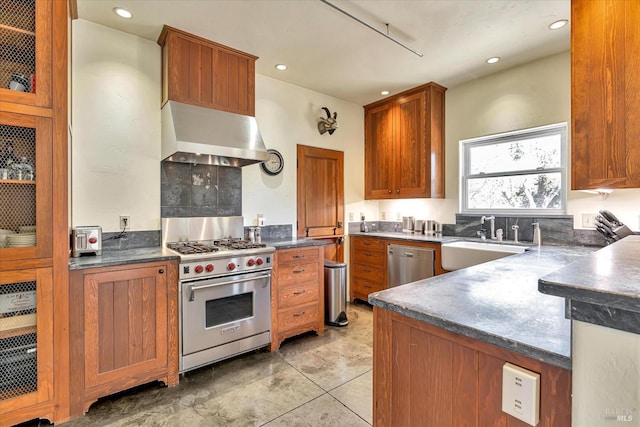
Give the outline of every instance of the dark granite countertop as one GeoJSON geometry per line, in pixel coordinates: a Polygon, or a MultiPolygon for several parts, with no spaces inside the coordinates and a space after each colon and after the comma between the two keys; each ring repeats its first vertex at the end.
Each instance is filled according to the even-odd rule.
{"type": "Polygon", "coordinates": [[[107,251],[103,250],[102,255],[97,256],[83,256],[76,258],[70,258],[69,263],[69,270],[74,270],[101,267],[131,264],[143,262],[149,262],[167,260],[178,260],[181,258],[173,252],[159,247],[150,247],[148,248],[143,248],[107,251]]]}
{"type": "Polygon", "coordinates": [[[565,298],[570,301],[572,318],[636,333],[640,333],[639,315],[640,311],[640,236],[632,235],[587,256],[573,263],[540,278],[539,283],[539,290],[544,293],[565,298]],[[617,318],[625,321],[616,321],[617,318]]]}
{"type": "Polygon", "coordinates": [[[357,232],[355,233],[349,233],[350,236],[374,237],[388,239],[395,239],[399,240],[420,242],[435,243],[446,243],[465,239],[460,237],[448,236],[440,236],[419,234],[398,232],[357,232]]]}
{"type": "Polygon", "coordinates": [[[387,290],[371,294],[368,301],[372,304],[472,338],[487,342],[547,363],[571,370],[571,323],[565,316],[565,299],[539,293],[538,286],[539,278],[593,252],[596,248],[553,246],[532,247],[526,252],[387,290]]]}
{"type": "Polygon", "coordinates": [[[295,239],[280,241],[262,241],[269,246],[273,246],[277,249],[285,249],[298,247],[313,246],[322,246],[326,245],[326,241],[318,240],[311,238],[293,238],[295,239]]]}

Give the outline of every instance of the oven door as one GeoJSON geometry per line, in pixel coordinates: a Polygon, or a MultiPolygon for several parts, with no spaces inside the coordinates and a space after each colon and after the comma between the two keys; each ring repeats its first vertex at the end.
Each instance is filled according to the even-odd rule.
{"type": "Polygon", "coordinates": [[[182,354],[186,355],[269,331],[271,319],[270,286],[271,271],[267,270],[218,278],[184,282],[181,283],[182,333],[182,354]]]}

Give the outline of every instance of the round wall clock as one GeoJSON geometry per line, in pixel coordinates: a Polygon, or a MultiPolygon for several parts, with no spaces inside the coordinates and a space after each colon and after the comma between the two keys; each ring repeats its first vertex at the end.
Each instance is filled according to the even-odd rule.
{"type": "Polygon", "coordinates": [[[261,168],[266,174],[274,176],[282,172],[284,164],[283,157],[280,152],[274,149],[268,149],[267,151],[270,155],[269,159],[260,164],[261,168]]]}

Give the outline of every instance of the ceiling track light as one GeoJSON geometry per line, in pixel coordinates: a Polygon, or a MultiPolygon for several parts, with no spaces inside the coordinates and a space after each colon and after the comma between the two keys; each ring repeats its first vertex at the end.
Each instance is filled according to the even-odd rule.
{"type": "MultiPolygon", "coordinates": [[[[326,0],[319,0],[322,2],[340,12],[352,19],[367,27],[372,30],[386,38],[390,40],[420,57],[424,56],[422,53],[410,47],[393,37],[381,31],[364,21],[358,18],[342,9],[338,7],[326,0]]],[[[387,25],[387,31],[388,29],[388,23],[387,25]]]]}

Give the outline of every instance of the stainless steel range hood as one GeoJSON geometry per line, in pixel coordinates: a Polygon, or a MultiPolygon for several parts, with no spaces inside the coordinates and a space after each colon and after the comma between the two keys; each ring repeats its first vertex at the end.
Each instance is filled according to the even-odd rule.
{"type": "Polygon", "coordinates": [[[168,101],[162,109],[161,117],[162,121],[162,160],[196,164],[205,164],[240,167],[267,160],[269,157],[254,117],[231,113],[172,101],[168,101]]]}

